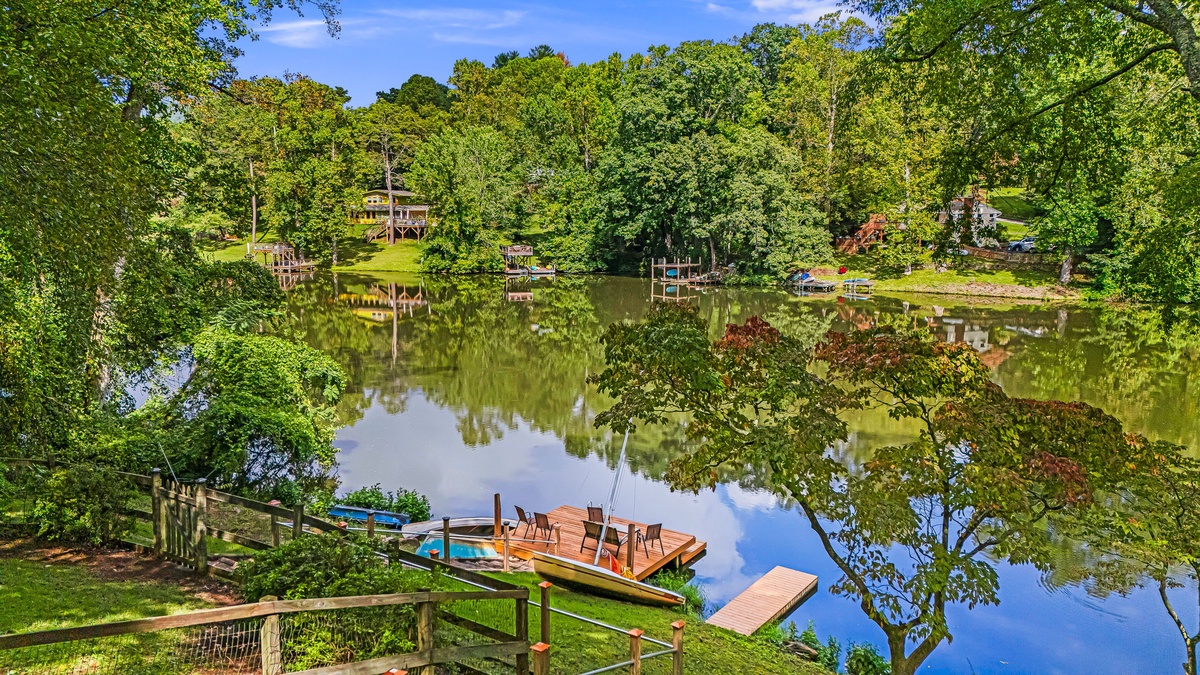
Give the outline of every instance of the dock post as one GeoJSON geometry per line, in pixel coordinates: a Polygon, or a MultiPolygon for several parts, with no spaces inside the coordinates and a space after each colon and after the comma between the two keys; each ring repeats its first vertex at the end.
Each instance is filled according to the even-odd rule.
{"type": "Polygon", "coordinates": [[[506,573],[510,572],[510,534],[508,529],[504,527],[503,536],[503,572],[506,573]]]}
{"type": "Polygon", "coordinates": [[[550,675],[550,658],[549,645],[543,641],[531,646],[530,650],[532,654],[533,668],[533,675],[550,675]]]}
{"type": "Polygon", "coordinates": [[[554,537],[554,555],[560,555],[559,551],[562,537],[561,532],[561,524],[555,523],[552,529],[554,537]]]}
{"type": "Polygon", "coordinates": [[[374,538],[375,522],[375,513],[373,509],[368,512],[366,523],[366,533],[368,538],[374,538]]]}
{"type": "Polygon", "coordinates": [[[162,486],[161,470],[155,467],[151,473],[152,518],[154,549],[156,555],[162,555],[165,551],[165,529],[162,525],[165,521],[161,494],[162,486]]]}
{"type": "Polygon", "coordinates": [[[637,529],[634,524],[630,523],[627,528],[627,540],[626,538],[627,552],[626,554],[627,566],[633,572],[635,559],[636,537],[637,529]]]}
{"type": "Polygon", "coordinates": [[[631,663],[630,670],[630,675],[641,675],[642,670],[641,647],[641,639],[643,631],[636,629],[631,629],[628,634],[630,638],[630,659],[631,663]]]}
{"type": "Polygon", "coordinates": [[[684,621],[680,620],[670,624],[673,630],[672,647],[673,645],[672,662],[672,671],[673,675],[683,675],[683,635],[684,621]]]}
{"type": "Polygon", "coordinates": [[[443,530],[442,534],[443,542],[443,550],[444,556],[447,561],[451,559],[450,524],[450,517],[443,517],[443,530]]]}
{"type": "Polygon", "coordinates": [[[494,537],[498,539],[501,535],[501,529],[503,525],[502,518],[502,510],[501,497],[500,493],[494,493],[494,537]]]}

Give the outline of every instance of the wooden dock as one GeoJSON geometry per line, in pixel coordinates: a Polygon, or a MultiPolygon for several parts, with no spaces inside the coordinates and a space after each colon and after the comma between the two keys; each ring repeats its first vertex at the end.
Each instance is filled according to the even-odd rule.
{"type": "Polygon", "coordinates": [[[777,566],[711,616],[706,622],[748,636],[763,626],[786,617],[817,590],[817,576],[783,567],[777,566]]]}
{"type": "MultiPolygon", "coordinates": [[[[706,551],[706,542],[697,540],[695,536],[663,528],[661,533],[662,545],[661,550],[657,541],[651,542],[648,554],[645,548],[639,546],[634,553],[632,568],[637,580],[643,580],[661,568],[673,565],[686,566],[703,556],[706,551]]],[[[558,524],[561,535],[558,556],[592,565],[596,552],[594,540],[589,541],[587,547],[580,551],[584,533],[583,522],[588,518],[586,509],[565,505],[546,513],[550,522],[558,524]]],[[[533,543],[517,539],[518,534],[525,538],[525,529],[523,525],[513,530],[511,544],[514,554],[537,552],[553,552],[551,544],[533,543]]],[[[630,524],[645,533],[647,529],[647,524],[616,517],[611,517],[612,527],[625,536],[630,524]]],[[[619,560],[624,565],[628,565],[628,548],[635,544],[631,541],[621,547],[619,560]]],[[[614,552],[616,546],[606,545],[607,550],[614,552]]],[[[545,533],[539,533],[537,538],[546,539],[545,533]]],[[[534,538],[531,528],[527,538],[534,538]]]]}

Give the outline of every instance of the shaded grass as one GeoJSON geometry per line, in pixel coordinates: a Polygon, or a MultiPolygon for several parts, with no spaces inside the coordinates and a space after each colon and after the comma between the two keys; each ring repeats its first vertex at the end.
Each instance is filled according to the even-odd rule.
{"type": "Polygon", "coordinates": [[[837,282],[844,279],[869,278],[875,281],[874,292],[923,293],[974,296],[986,296],[1037,299],[1069,299],[1081,297],[1079,291],[1058,287],[1056,271],[1049,269],[996,265],[989,268],[969,266],[976,260],[964,260],[940,273],[931,267],[914,269],[910,275],[904,275],[902,269],[880,266],[874,254],[840,257],[838,265],[845,265],[848,269],[844,275],[838,275],[836,267],[813,270],[815,276],[837,282]]]}
{"type": "Polygon", "coordinates": [[[172,614],[212,606],[175,587],[164,584],[124,581],[107,581],[96,578],[87,568],[67,565],[47,564],[14,558],[0,558],[0,633],[27,632],[172,614]]]}
{"type": "MultiPolygon", "coordinates": [[[[551,589],[551,606],[594,619],[621,628],[643,630],[647,636],[670,642],[672,634],[671,622],[685,620],[684,639],[685,673],[773,673],[783,675],[821,675],[829,672],[759,640],[705,624],[676,610],[643,606],[597,597],[557,586],[551,589]]],[[[581,672],[626,660],[628,656],[629,637],[556,614],[551,619],[551,672],[581,672]]],[[[533,600],[538,597],[537,585],[542,580],[531,572],[494,576],[530,587],[533,600]]],[[[644,664],[643,672],[653,674],[670,672],[670,657],[659,657],[644,664]]],[[[539,635],[539,610],[530,608],[530,639],[536,641],[539,635]]],[[[659,651],[660,647],[644,642],[643,653],[659,651]]]]}
{"type": "Polygon", "coordinates": [[[343,239],[339,247],[339,264],[332,269],[336,271],[359,271],[386,272],[406,274],[417,274],[420,270],[421,245],[413,240],[400,240],[390,247],[385,240],[367,243],[359,237],[343,239]]]}

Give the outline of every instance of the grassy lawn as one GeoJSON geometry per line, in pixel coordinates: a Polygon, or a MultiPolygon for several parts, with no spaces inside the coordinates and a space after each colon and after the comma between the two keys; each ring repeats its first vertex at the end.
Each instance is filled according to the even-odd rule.
{"type": "Polygon", "coordinates": [[[401,240],[390,246],[384,240],[368,243],[357,237],[343,239],[339,247],[339,264],[332,269],[336,271],[363,271],[414,274],[420,271],[420,244],[413,240],[401,240]]]}
{"type": "Polygon", "coordinates": [[[86,568],[72,565],[50,564],[16,558],[0,558],[0,633],[24,632],[172,614],[211,606],[173,585],[133,581],[101,580],[86,568]]]}
{"type": "MultiPolygon", "coordinates": [[[[672,633],[670,623],[685,620],[684,639],[685,673],[772,673],[782,675],[820,675],[828,673],[818,666],[786,653],[769,644],[709,625],[674,610],[641,606],[600,598],[554,586],[551,598],[551,606],[622,628],[643,630],[646,636],[670,642],[672,633]]],[[[627,636],[555,614],[551,621],[551,672],[580,672],[625,660],[628,656],[629,641],[627,636]]],[[[538,597],[540,578],[530,572],[496,576],[505,580],[530,586],[534,600],[538,597]]],[[[660,657],[644,664],[645,673],[670,673],[669,657],[660,657]]],[[[535,641],[539,634],[539,610],[531,607],[530,636],[535,641]]],[[[661,650],[659,646],[643,642],[643,654],[661,650]]]]}
{"type": "Polygon", "coordinates": [[[1027,220],[1034,217],[1038,214],[1038,209],[1027,199],[1024,188],[996,188],[988,191],[988,203],[1002,212],[1002,217],[1023,220],[1027,220]]]}
{"type": "Polygon", "coordinates": [[[920,293],[1036,299],[1076,299],[1082,296],[1077,290],[1058,287],[1056,270],[1021,268],[996,268],[990,269],[948,268],[941,273],[932,268],[915,268],[911,274],[905,276],[902,271],[877,266],[875,256],[867,255],[841,257],[838,264],[848,267],[846,274],[838,275],[836,266],[813,270],[814,276],[835,281],[863,277],[875,281],[875,292],[920,293]]]}

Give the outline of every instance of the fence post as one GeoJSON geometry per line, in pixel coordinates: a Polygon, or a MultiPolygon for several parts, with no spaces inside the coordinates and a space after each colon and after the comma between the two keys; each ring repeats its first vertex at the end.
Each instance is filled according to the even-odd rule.
{"type": "Polygon", "coordinates": [[[281,534],[279,524],[276,516],[273,512],[271,515],[271,530],[272,546],[276,548],[280,546],[281,540],[281,534]]]}
{"type": "Polygon", "coordinates": [[[293,540],[299,538],[303,533],[303,525],[304,507],[303,503],[297,503],[293,509],[293,540]]]}
{"type": "Polygon", "coordinates": [[[368,538],[374,538],[375,522],[375,514],[374,509],[368,512],[366,523],[366,531],[368,538]]]}
{"type": "Polygon", "coordinates": [[[641,675],[642,670],[641,657],[641,639],[643,631],[636,629],[631,629],[628,633],[630,640],[630,661],[632,662],[630,668],[630,675],[641,675]]]}
{"type": "Polygon", "coordinates": [[[550,590],[552,583],[548,581],[544,581],[539,584],[540,592],[540,642],[548,644],[550,641],[550,617],[551,613],[550,602],[550,590]]]}
{"type": "MultiPolygon", "coordinates": [[[[426,665],[419,666],[415,672],[419,675],[435,675],[434,665],[427,663],[433,659],[434,643],[434,629],[435,603],[427,601],[416,603],[417,631],[417,650],[424,658],[426,665]]],[[[428,592],[429,589],[422,589],[422,592],[428,592]]]]}
{"type": "Polygon", "coordinates": [[[201,478],[196,480],[196,490],[195,495],[196,507],[195,530],[193,536],[193,543],[196,571],[201,574],[206,574],[208,569],[206,535],[207,531],[205,519],[207,499],[206,494],[206,479],[201,478]]]}
{"type": "Polygon", "coordinates": [[[634,524],[630,523],[627,528],[627,538],[626,540],[627,552],[626,556],[627,562],[626,566],[632,571],[634,569],[636,542],[636,537],[637,529],[634,524]]]}
{"type": "MultiPolygon", "coordinates": [[[[273,614],[265,617],[263,624],[260,630],[260,646],[262,675],[282,675],[282,665],[279,622],[279,615],[273,614]]],[[[277,600],[277,596],[263,596],[259,602],[269,602],[277,600]]]]}
{"type": "Polygon", "coordinates": [[[151,472],[152,519],[154,550],[156,555],[163,555],[165,551],[165,515],[163,511],[162,497],[160,493],[162,485],[161,469],[155,468],[151,472]]]}
{"type": "MultiPolygon", "coordinates": [[[[528,597],[516,598],[515,617],[515,628],[517,641],[528,644],[529,638],[528,597]]],[[[516,672],[520,675],[524,675],[530,671],[530,658],[528,652],[523,652],[516,655],[516,672]]]]}
{"type": "Polygon", "coordinates": [[[530,647],[532,653],[533,667],[533,675],[550,675],[550,659],[549,644],[540,642],[530,647]]]}
{"type": "Polygon", "coordinates": [[[672,675],[683,675],[683,635],[684,621],[680,620],[671,624],[673,631],[673,636],[672,641],[673,647],[672,662],[673,666],[672,675]]]}
{"type": "Polygon", "coordinates": [[[443,517],[443,529],[442,533],[443,541],[443,551],[444,559],[448,561],[452,559],[450,544],[450,517],[443,517]]]}

